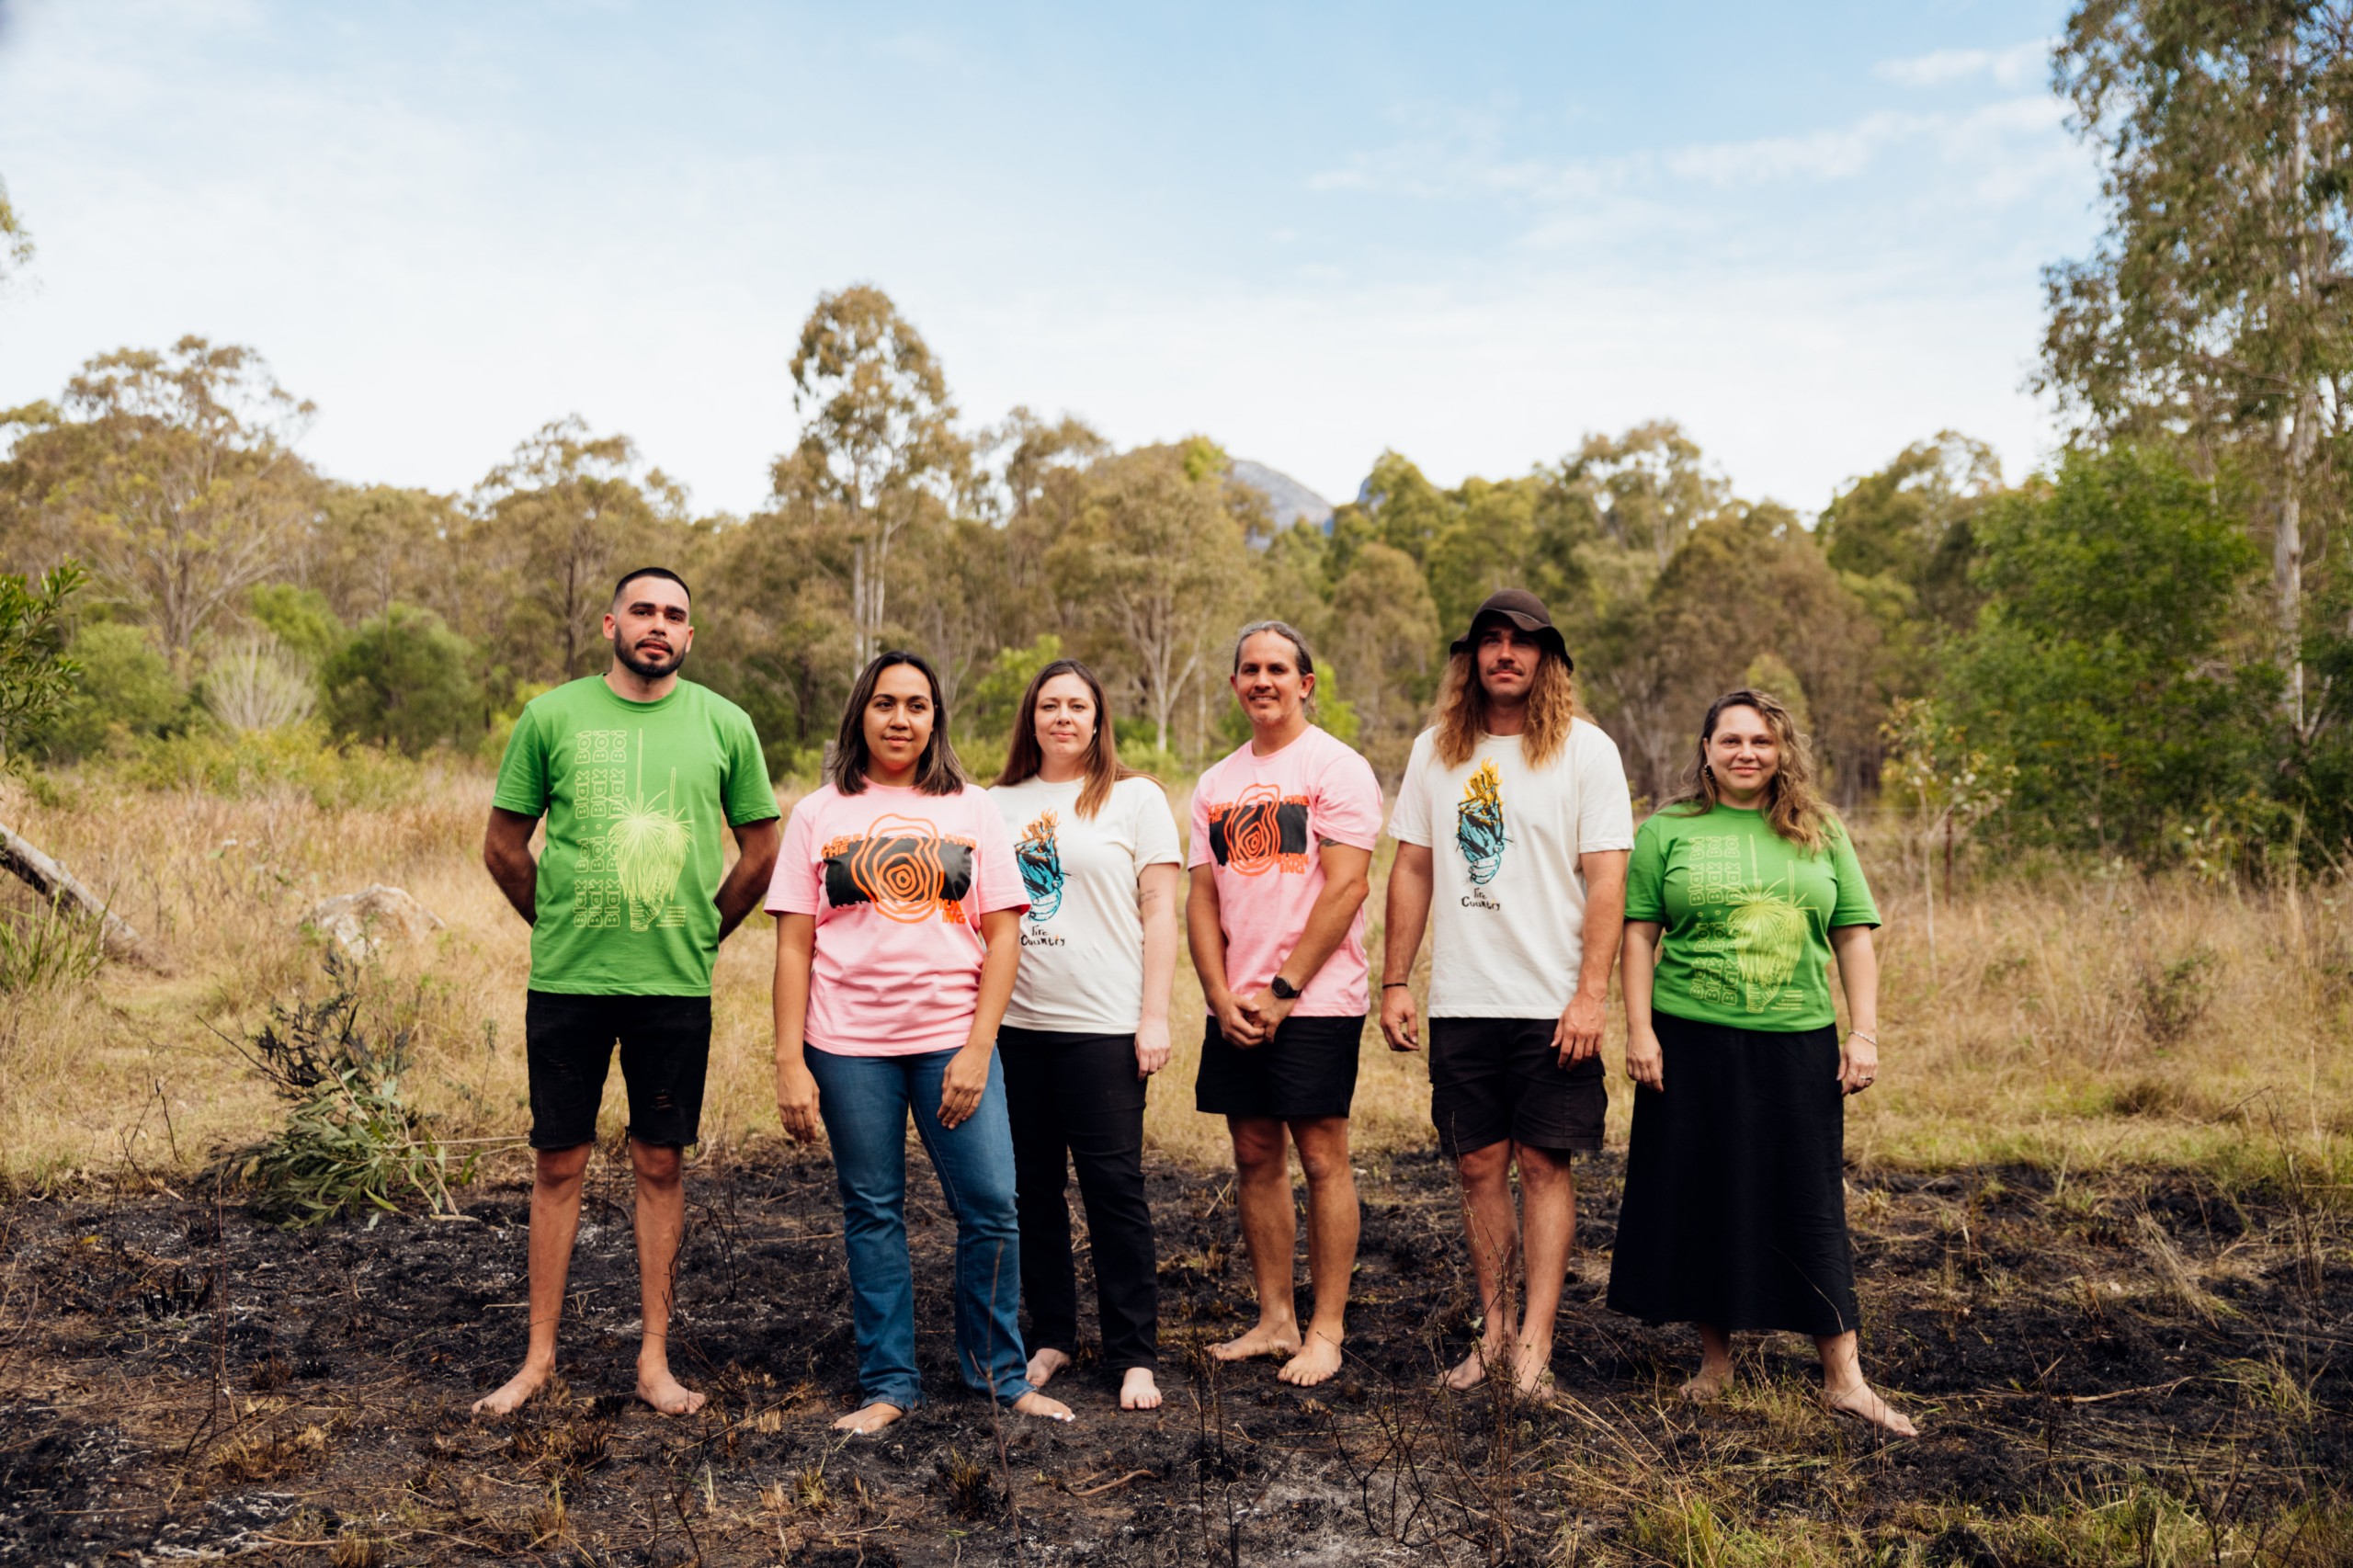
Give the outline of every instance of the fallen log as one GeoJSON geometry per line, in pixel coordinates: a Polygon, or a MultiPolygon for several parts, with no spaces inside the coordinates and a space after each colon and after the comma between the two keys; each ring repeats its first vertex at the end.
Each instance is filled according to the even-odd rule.
{"type": "Polygon", "coordinates": [[[108,956],[160,972],[169,972],[170,965],[162,953],[150,946],[130,924],[109,911],[106,904],[59,863],[4,824],[0,823],[0,866],[28,883],[57,907],[74,911],[98,923],[104,948],[108,956]]]}

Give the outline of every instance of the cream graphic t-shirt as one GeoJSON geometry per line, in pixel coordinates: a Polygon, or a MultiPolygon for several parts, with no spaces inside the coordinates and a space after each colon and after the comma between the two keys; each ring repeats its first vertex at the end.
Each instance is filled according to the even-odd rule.
{"type": "Polygon", "coordinates": [[[1519,736],[1483,736],[1466,763],[1449,769],[1435,756],[1435,732],[1424,731],[1414,745],[1389,829],[1393,839],[1433,849],[1432,954],[1429,1017],[1538,1018],[1559,1016],[1574,994],[1582,960],[1586,887],[1577,861],[1585,852],[1631,849],[1634,831],[1630,794],[1619,750],[1600,728],[1579,718],[1561,752],[1540,769],[1527,765],[1519,736]]]}
{"type": "Polygon", "coordinates": [[[1139,873],[1146,865],[1179,863],[1178,834],[1162,787],[1147,778],[1118,781],[1094,819],[1082,818],[1076,807],[1084,781],[1051,784],[1034,778],[1020,784],[992,789],[987,794],[1003,817],[1029,903],[1021,923],[1021,963],[1005,1023],[1021,1028],[1079,1034],[1131,1034],[1138,1027],[1143,998],[1142,930],[1137,900],[1139,873]]]}

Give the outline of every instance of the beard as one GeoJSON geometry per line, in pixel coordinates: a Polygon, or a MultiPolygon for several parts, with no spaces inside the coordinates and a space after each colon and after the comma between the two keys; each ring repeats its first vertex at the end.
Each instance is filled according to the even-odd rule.
{"type": "Polygon", "coordinates": [[[642,679],[655,680],[675,673],[683,663],[684,652],[674,644],[665,653],[649,650],[643,653],[616,638],[614,645],[616,656],[622,665],[642,679]]]}

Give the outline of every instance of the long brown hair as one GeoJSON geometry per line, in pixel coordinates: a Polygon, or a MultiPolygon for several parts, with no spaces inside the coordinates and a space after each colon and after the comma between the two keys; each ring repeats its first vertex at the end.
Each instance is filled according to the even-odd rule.
{"type": "MultiPolygon", "coordinates": [[[[1450,768],[1468,761],[1486,730],[1488,699],[1477,673],[1476,646],[1450,655],[1433,712],[1434,747],[1440,763],[1450,768]]],[[[1542,648],[1530,683],[1521,742],[1523,757],[1529,766],[1542,767],[1565,747],[1576,712],[1574,677],[1570,667],[1548,648],[1542,648]]]]}
{"type": "Polygon", "coordinates": [[[1042,767],[1042,749],[1037,738],[1034,716],[1045,685],[1056,676],[1070,675],[1084,682],[1094,703],[1097,722],[1086,757],[1085,781],[1076,803],[1078,815],[1090,820],[1097,814],[1115,784],[1127,778],[1154,777],[1125,765],[1119,757],[1109,722],[1104,688],[1096,675],[1083,662],[1066,658],[1049,663],[1032,678],[1020,703],[1006,765],[995,783],[995,787],[1017,785],[1038,776],[1042,767]]]}
{"type": "Polygon", "coordinates": [[[1695,756],[1679,792],[1667,805],[1684,815],[1703,815],[1720,803],[1720,794],[1706,751],[1723,712],[1735,707],[1748,707],[1762,716],[1775,734],[1779,757],[1777,770],[1768,784],[1762,815],[1777,835],[1811,851],[1820,852],[1831,833],[1844,830],[1815,787],[1810,746],[1787,708],[1768,694],[1745,687],[1722,695],[1711,705],[1703,722],[1695,756]]]}
{"type": "Polygon", "coordinates": [[[870,760],[863,727],[864,713],[872,701],[881,674],[892,666],[904,665],[916,669],[927,681],[933,711],[932,733],[916,764],[915,788],[927,795],[949,795],[961,792],[967,778],[949,739],[949,719],[936,671],[920,654],[902,650],[890,650],[876,655],[858,676],[846,707],[830,765],[829,779],[840,793],[851,796],[864,791],[870,760]]]}

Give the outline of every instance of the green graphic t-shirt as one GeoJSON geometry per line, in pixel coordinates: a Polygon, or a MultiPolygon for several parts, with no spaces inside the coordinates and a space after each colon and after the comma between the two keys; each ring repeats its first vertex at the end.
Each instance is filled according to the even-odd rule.
{"type": "Polygon", "coordinates": [[[670,695],[653,704],[624,700],[598,676],[573,681],[530,701],[520,715],[502,762],[493,804],[507,812],[547,819],[546,843],[539,862],[529,984],[533,990],[576,994],[709,994],[720,922],[714,899],[723,877],[723,829],[775,818],[779,812],[754,725],[740,708],[699,685],[681,680],[670,695]]]}
{"type": "Polygon", "coordinates": [[[1846,833],[1834,827],[1822,852],[1810,853],[1775,834],[1759,812],[1718,806],[1700,816],[1682,815],[1678,807],[1652,815],[1637,831],[1629,867],[1625,916],[1664,926],[1654,982],[1654,1006],[1677,1017],[1752,1030],[1796,1032],[1832,1024],[1836,1020],[1827,974],[1832,927],[1880,925],[1875,904],[1846,833]]]}

